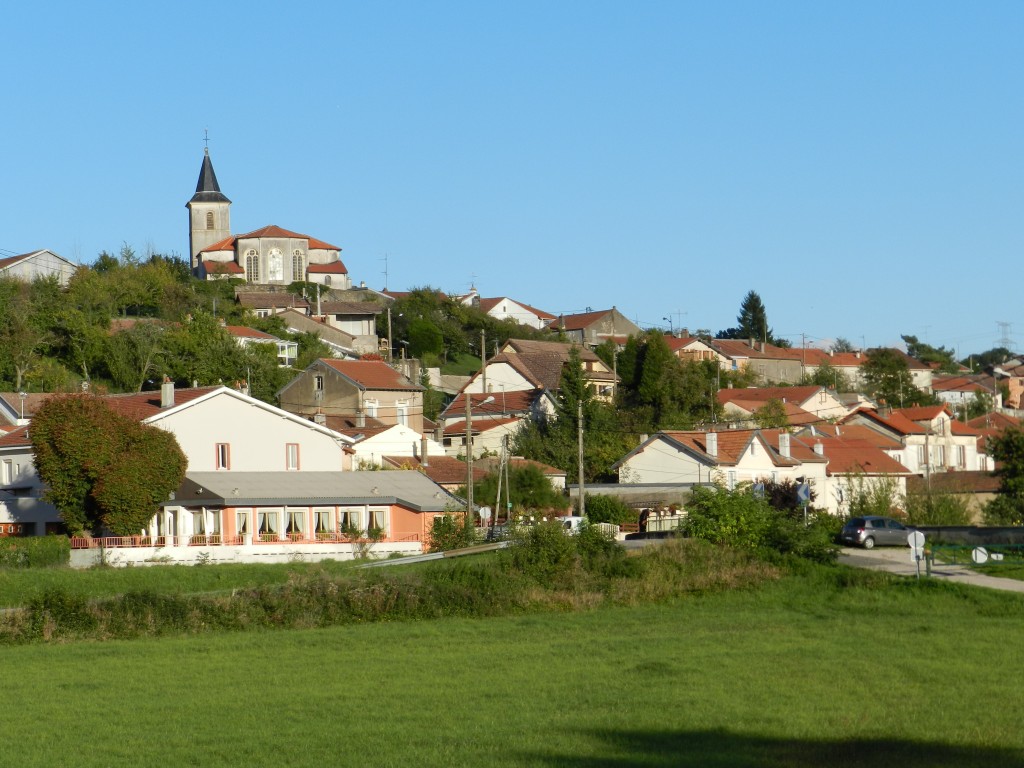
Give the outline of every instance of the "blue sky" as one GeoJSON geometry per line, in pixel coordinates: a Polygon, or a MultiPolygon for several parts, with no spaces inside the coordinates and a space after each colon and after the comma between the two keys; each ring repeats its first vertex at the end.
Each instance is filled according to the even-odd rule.
{"type": "Polygon", "coordinates": [[[47,247],[83,264],[127,241],[138,251],[188,253],[186,203],[196,186],[207,128],[212,159],[238,234],[272,223],[338,244],[353,280],[377,288],[401,289],[426,285],[461,293],[474,283],[483,296],[510,296],[556,314],[615,306],[642,325],[719,329],[732,326],[746,291],[759,291],[775,333],[820,344],[838,336],[869,346],[896,343],[904,333],[969,354],[996,346],[1006,322],[1015,347],[1024,352],[1024,315],[1018,271],[1024,251],[1024,2],[821,2],[211,3],[60,3],[13,5],[4,18],[0,256],[47,247]]]}

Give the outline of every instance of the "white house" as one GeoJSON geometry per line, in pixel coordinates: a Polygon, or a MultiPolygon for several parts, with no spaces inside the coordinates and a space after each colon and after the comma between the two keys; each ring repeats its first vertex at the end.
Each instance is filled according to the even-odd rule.
{"type": "Polygon", "coordinates": [[[55,276],[62,287],[66,287],[78,266],[72,262],[50,250],[42,249],[23,254],[7,257],[0,259],[0,277],[10,277],[29,282],[37,278],[55,276]]]}

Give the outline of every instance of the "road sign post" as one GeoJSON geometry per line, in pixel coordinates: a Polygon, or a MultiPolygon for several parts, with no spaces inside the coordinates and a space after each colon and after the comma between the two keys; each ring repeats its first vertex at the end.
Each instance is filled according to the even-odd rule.
{"type": "Polygon", "coordinates": [[[917,577],[919,580],[921,573],[920,562],[925,556],[924,552],[925,538],[924,532],[914,530],[910,532],[907,537],[907,541],[911,551],[911,559],[916,564],[917,570],[917,577]]]}

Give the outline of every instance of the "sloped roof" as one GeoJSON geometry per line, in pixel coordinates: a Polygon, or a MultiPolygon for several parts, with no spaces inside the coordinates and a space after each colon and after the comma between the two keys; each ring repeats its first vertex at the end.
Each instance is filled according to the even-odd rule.
{"type": "Polygon", "coordinates": [[[321,311],[326,314],[359,315],[377,315],[385,310],[382,306],[373,302],[356,302],[332,300],[328,301],[321,300],[320,307],[321,311]]]}
{"type": "Polygon", "coordinates": [[[820,392],[825,390],[823,386],[811,385],[807,386],[779,387],[755,387],[727,389],[720,389],[717,394],[719,402],[723,405],[734,401],[741,401],[765,403],[770,400],[775,400],[785,403],[793,403],[798,405],[806,402],[820,392]]]}
{"type": "MultiPolygon", "coordinates": [[[[502,392],[476,393],[471,393],[471,402],[474,416],[501,414],[524,413],[531,411],[537,400],[544,395],[541,389],[502,392]],[[495,398],[492,402],[483,403],[489,397],[495,398]]],[[[466,401],[466,394],[462,392],[445,408],[443,416],[457,416],[465,413],[466,401]]]]}
{"type": "Polygon", "coordinates": [[[534,314],[539,318],[550,320],[555,319],[554,315],[548,312],[536,308],[517,300],[506,297],[499,297],[495,298],[483,298],[479,299],[480,308],[484,311],[489,313],[493,309],[500,303],[504,301],[511,301],[520,307],[534,314]]]}
{"type": "Polygon", "coordinates": [[[0,448],[7,447],[21,447],[30,446],[31,444],[28,426],[21,426],[0,435],[0,448]]]}
{"type": "MultiPolygon", "coordinates": [[[[824,421],[821,417],[790,402],[784,402],[782,406],[789,426],[798,426],[818,423],[824,421]]],[[[729,405],[751,414],[766,406],[766,401],[731,400],[729,405]]]]}
{"type": "Polygon", "coordinates": [[[826,424],[815,424],[802,439],[811,439],[820,435],[831,437],[841,437],[853,440],[865,441],[883,450],[889,450],[896,451],[901,450],[905,447],[902,442],[882,432],[861,424],[844,424],[840,425],[826,424]]]}
{"type": "Polygon", "coordinates": [[[189,473],[176,495],[176,503],[233,506],[245,506],[318,503],[331,504],[396,504],[418,511],[443,511],[458,500],[420,472],[345,471],[341,472],[232,472],[203,472],[189,473]]]}
{"type": "Polygon", "coordinates": [[[305,234],[299,233],[282,228],[276,225],[268,225],[248,233],[236,235],[236,240],[241,239],[279,238],[296,239],[304,239],[308,241],[308,247],[312,249],[331,250],[342,251],[340,247],[322,241],[305,234]]]}
{"type": "Polygon", "coordinates": [[[221,192],[207,149],[205,152],[195,193],[189,202],[215,202],[228,203],[232,202],[221,192]]]}
{"type": "Polygon", "coordinates": [[[608,309],[582,313],[558,316],[549,323],[548,327],[555,330],[563,329],[572,331],[583,330],[598,322],[614,310],[608,309]]]}
{"type": "MultiPolygon", "coordinates": [[[[473,413],[472,430],[474,435],[489,431],[496,428],[516,424],[522,421],[522,417],[485,417],[477,418],[477,414],[473,413]]],[[[465,419],[454,421],[445,426],[443,433],[447,436],[453,436],[464,435],[466,431],[465,426],[465,419]]]]}
{"type": "Polygon", "coordinates": [[[348,271],[342,261],[338,260],[327,264],[311,264],[307,265],[307,272],[314,274],[348,274],[348,271]]]}
{"type": "Polygon", "coordinates": [[[235,297],[237,302],[244,307],[257,309],[280,308],[295,308],[308,309],[310,305],[307,300],[290,292],[248,291],[237,291],[235,297]]]}
{"type": "Polygon", "coordinates": [[[819,439],[828,462],[826,472],[830,475],[844,475],[861,473],[869,475],[910,475],[911,471],[867,440],[841,438],[823,438],[819,439]]]}
{"type": "Polygon", "coordinates": [[[331,358],[320,358],[317,362],[328,368],[333,370],[347,378],[359,388],[365,390],[397,390],[422,391],[423,387],[415,383],[399,372],[382,361],[354,360],[342,360],[331,358]]]}
{"type": "MultiPolygon", "coordinates": [[[[382,460],[398,468],[406,468],[419,471],[436,483],[450,485],[458,484],[462,485],[466,484],[468,468],[466,462],[450,456],[429,456],[425,467],[418,457],[390,456],[383,456],[382,460]]],[[[473,470],[474,483],[486,478],[488,470],[474,461],[473,470]]]]}
{"type": "MultiPolygon", "coordinates": [[[[528,459],[521,457],[509,457],[507,461],[509,466],[513,469],[525,467],[533,467],[537,469],[547,476],[552,477],[565,477],[567,473],[565,470],[537,461],[528,459]]],[[[500,459],[496,457],[484,457],[475,460],[474,467],[478,464],[486,468],[490,471],[495,471],[500,463],[500,459]]]]}
{"type": "MultiPolygon", "coordinates": [[[[222,261],[203,260],[203,267],[208,274],[245,274],[244,270],[240,265],[233,261],[222,262],[222,261]]],[[[212,248],[208,248],[207,251],[212,250],[212,248]]]]}
{"type": "Polygon", "coordinates": [[[925,493],[930,486],[931,490],[949,493],[998,493],[1000,486],[1000,478],[988,471],[968,470],[970,471],[940,472],[931,473],[930,478],[922,476],[911,476],[907,478],[907,492],[925,493]]]}
{"type": "Polygon", "coordinates": [[[0,271],[8,268],[21,262],[42,254],[47,253],[56,258],[74,267],[78,266],[69,260],[47,249],[41,249],[18,255],[7,257],[0,259],[0,271]]]}

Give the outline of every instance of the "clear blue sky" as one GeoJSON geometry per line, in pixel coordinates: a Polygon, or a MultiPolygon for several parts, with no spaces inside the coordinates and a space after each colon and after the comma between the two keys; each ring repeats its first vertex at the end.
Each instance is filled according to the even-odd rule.
{"type": "Polygon", "coordinates": [[[188,255],[186,202],[195,190],[207,127],[212,159],[238,234],[272,223],[338,244],[353,281],[383,288],[385,256],[392,290],[426,285],[461,293],[474,283],[483,296],[510,296],[554,313],[615,306],[642,325],[719,329],[733,325],[744,293],[758,290],[776,334],[818,342],[840,336],[868,346],[898,342],[901,332],[968,353],[995,347],[1004,321],[1024,352],[1020,270],[1024,248],[1024,2],[592,2],[70,3],[16,3],[4,11],[1,79],[4,99],[0,256],[47,247],[83,264],[126,241],[137,249],[188,255]]]}

